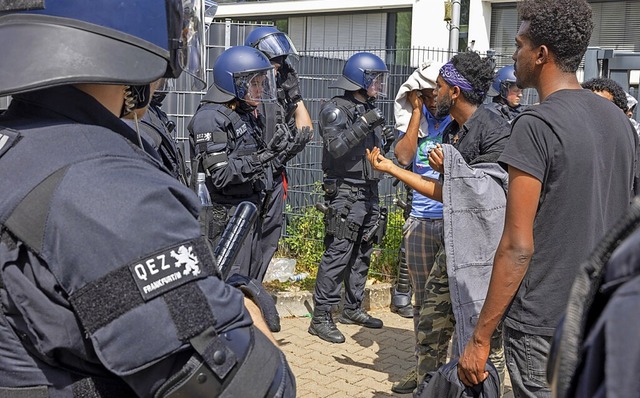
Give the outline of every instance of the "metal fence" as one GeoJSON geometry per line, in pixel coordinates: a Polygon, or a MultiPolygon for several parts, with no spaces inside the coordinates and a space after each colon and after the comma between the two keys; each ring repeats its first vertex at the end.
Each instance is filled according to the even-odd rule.
{"type": "MultiPolygon", "coordinates": [[[[413,71],[425,61],[430,60],[445,62],[453,56],[448,50],[429,48],[416,48],[394,49],[350,48],[352,49],[318,49],[308,50],[300,53],[297,68],[305,104],[314,123],[316,134],[305,150],[289,162],[287,167],[288,181],[288,189],[283,236],[287,235],[287,226],[294,217],[303,217],[305,210],[323,200],[320,188],[323,174],[321,169],[322,153],[322,141],[317,131],[317,117],[323,104],[333,96],[342,94],[342,91],[327,88],[341,75],[346,60],[355,53],[365,51],[373,53],[381,57],[386,63],[390,72],[388,82],[387,97],[378,100],[377,104],[382,111],[388,125],[394,126],[393,106],[395,94],[413,71]]],[[[194,91],[190,89],[191,79],[185,76],[176,83],[176,89],[167,95],[163,107],[168,114],[176,123],[176,137],[185,149],[188,135],[187,126],[191,117],[196,110],[204,91],[194,91]]],[[[213,23],[209,30],[208,58],[207,77],[210,85],[212,81],[212,67],[216,57],[229,46],[243,44],[245,36],[259,25],[227,20],[213,23]]],[[[380,183],[380,191],[381,205],[388,207],[390,212],[398,210],[393,200],[396,196],[405,197],[405,191],[401,186],[394,186],[391,178],[385,176],[380,183]]],[[[494,56],[497,67],[511,63],[510,56],[504,57],[499,54],[494,56]]],[[[391,231],[387,233],[400,234],[400,231],[391,231]]],[[[383,249],[397,251],[397,247],[383,249]]]]}

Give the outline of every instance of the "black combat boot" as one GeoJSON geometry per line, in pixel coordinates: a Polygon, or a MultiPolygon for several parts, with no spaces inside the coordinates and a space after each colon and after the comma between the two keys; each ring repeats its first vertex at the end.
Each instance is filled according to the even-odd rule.
{"type": "Polygon", "coordinates": [[[342,313],[338,321],[345,324],[357,324],[365,327],[372,328],[382,328],[383,324],[382,320],[373,317],[361,308],[351,309],[345,308],[342,313]]]}
{"type": "Polygon", "coordinates": [[[345,336],[338,330],[334,322],[330,311],[322,311],[314,308],[314,313],[308,331],[311,334],[331,343],[345,343],[345,336]]]}

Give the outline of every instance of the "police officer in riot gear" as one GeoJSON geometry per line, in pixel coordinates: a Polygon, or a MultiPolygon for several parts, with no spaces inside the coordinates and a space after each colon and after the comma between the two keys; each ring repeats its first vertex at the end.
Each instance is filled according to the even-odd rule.
{"type": "MultiPolygon", "coordinates": [[[[222,207],[223,217],[214,217],[215,222],[209,224],[208,236],[215,241],[224,228],[233,208],[243,201],[249,201],[264,213],[266,194],[272,190],[274,165],[283,159],[288,141],[288,127],[282,123],[275,126],[278,131],[267,143],[264,139],[264,117],[256,111],[261,102],[276,100],[276,89],[274,68],[266,57],[257,49],[246,46],[230,47],[218,57],[214,66],[214,81],[190,122],[188,128],[193,146],[192,150],[193,170],[206,173],[206,184],[214,204],[222,207]]],[[[258,218],[240,253],[229,274],[237,273],[259,281],[264,274],[261,269],[262,253],[260,242],[262,216],[258,218]]],[[[213,209],[219,213],[221,209],[213,209]]]]}
{"type": "Polygon", "coordinates": [[[196,74],[203,71],[197,64],[189,64],[202,41],[201,2],[184,3],[180,0],[127,2],[66,0],[3,3],[0,12],[0,96],[13,95],[10,107],[0,118],[0,368],[0,397],[134,397],[295,396],[295,381],[281,351],[276,348],[256,306],[244,298],[242,291],[222,282],[207,242],[201,237],[198,215],[200,208],[196,195],[172,176],[153,147],[119,118],[148,104],[148,84],[162,77],[176,77],[183,71],[196,74]]]}
{"type": "Polygon", "coordinates": [[[125,116],[124,120],[133,128],[140,132],[141,138],[147,140],[159,154],[163,164],[175,178],[185,185],[190,185],[190,180],[188,170],[184,158],[183,151],[174,138],[175,124],[162,109],[162,103],[167,93],[165,88],[167,79],[163,78],[151,84],[151,98],[147,107],[137,109],[125,116]]]}
{"type": "Polygon", "coordinates": [[[523,95],[523,90],[516,85],[516,79],[513,65],[507,65],[498,70],[491,87],[487,95],[493,98],[492,102],[486,105],[489,108],[500,114],[506,121],[511,121],[526,108],[521,103],[523,95]]]}
{"type": "Polygon", "coordinates": [[[331,313],[331,307],[339,305],[342,282],[345,286],[345,303],[339,321],[343,323],[356,324],[372,328],[382,328],[382,321],[372,317],[362,309],[364,290],[374,243],[381,242],[386,222],[386,209],[379,208],[378,185],[381,174],[375,172],[366,160],[365,149],[377,146],[388,151],[394,138],[393,130],[385,126],[385,121],[380,110],[375,105],[376,97],[385,95],[388,70],[384,62],[374,54],[363,52],[352,55],[345,64],[342,75],[332,88],[344,89],[344,95],[334,97],[322,107],[319,117],[319,126],[324,144],[322,165],[324,173],[323,187],[325,194],[325,251],[319,266],[314,294],[314,312],[308,332],[334,344],[346,341],[334,323],[331,313]]]}
{"type": "Polygon", "coordinates": [[[255,29],[249,33],[245,40],[245,45],[253,47],[259,50],[268,57],[276,72],[277,96],[278,102],[262,102],[259,111],[264,117],[265,123],[264,138],[267,142],[273,138],[275,134],[285,131],[277,128],[278,124],[284,123],[288,126],[290,134],[287,138],[288,143],[286,149],[287,155],[280,160],[273,161],[273,188],[267,194],[262,223],[262,233],[260,243],[262,250],[262,262],[260,271],[257,279],[262,281],[270,262],[278,247],[278,242],[281,235],[283,221],[286,180],[286,163],[302,151],[313,136],[313,128],[311,119],[302,99],[300,92],[298,75],[293,65],[298,53],[290,39],[286,34],[271,26],[264,26],[255,29]]]}

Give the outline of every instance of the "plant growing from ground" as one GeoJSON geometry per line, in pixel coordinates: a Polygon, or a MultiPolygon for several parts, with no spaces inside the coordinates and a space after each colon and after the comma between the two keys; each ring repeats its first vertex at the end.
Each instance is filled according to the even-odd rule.
{"type": "MultiPolygon", "coordinates": [[[[288,210],[289,220],[286,229],[286,235],[281,241],[276,257],[287,257],[296,259],[296,272],[309,272],[310,278],[314,280],[325,248],[323,242],[325,232],[323,214],[313,206],[305,207],[299,214],[292,214],[288,210]]],[[[395,206],[392,206],[389,211],[387,229],[382,244],[375,245],[370,264],[369,277],[384,282],[389,282],[395,278],[398,262],[398,253],[402,237],[402,225],[404,224],[403,211],[395,206]]],[[[311,281],[307,279],[301,284],[310,285],[311,281]]]]}

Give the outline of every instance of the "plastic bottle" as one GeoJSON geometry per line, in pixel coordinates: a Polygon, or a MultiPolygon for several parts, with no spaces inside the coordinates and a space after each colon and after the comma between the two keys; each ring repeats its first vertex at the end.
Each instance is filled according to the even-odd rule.
{"type": "Polygon", "coordinates": [[[201,203],[204,206],[211,206],[212,204],[209,192],[205,183],[205,173],[197,173],[197,193],[201,203]]]}
{"type": "Polygon", "coordinates": [[[304,272],[302,273],[296,274],[291,277],[290,276],[290,281],[300,281],[306,279],[309,275],[308,273],[304,272]]]}

